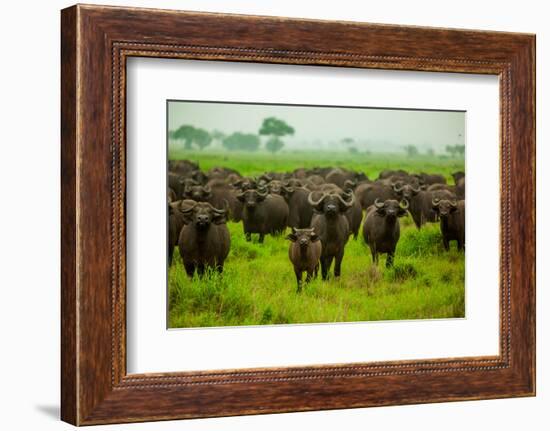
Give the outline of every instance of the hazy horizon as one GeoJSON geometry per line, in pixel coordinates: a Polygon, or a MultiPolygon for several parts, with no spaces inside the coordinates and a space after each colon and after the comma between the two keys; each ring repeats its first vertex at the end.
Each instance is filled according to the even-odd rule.
{"type": "Polygon", "coordinates": [[[257,134],[265,117],[276,117],[284,121],[295,129],[295,135],[282,137],[286,151],[306,150],[345,151],[352,145],[360,151],[387,152],[403,151],[404,145],[414,145],[422,152],[432,149],[437,153],[444,153],[447,145],[465,145],[465,111],[435,111],[373,108],[367,107],[339,107],[254,104],[184,101],[168,101],[168,129],[173,131],[185,123],[209,131],[218,130],[228,135],[236,131],[257,134]],[[354,142],[347,145],[341,142],[344,138],[351,138],[354,142]]]}

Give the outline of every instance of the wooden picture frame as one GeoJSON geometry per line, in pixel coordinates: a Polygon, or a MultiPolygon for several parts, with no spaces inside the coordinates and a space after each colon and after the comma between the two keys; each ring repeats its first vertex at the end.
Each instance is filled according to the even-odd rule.
{"type": "Polygon", "coordinates": [[[61,416],[64,421],[78,425],[346,408],[524,396],[535,395],[535,35],[523,34],[232,15],[79,5],[62,10],[61,43],[62,54],[61,75],[62,138],[61,157],[62,239],[61,416]],[[454,72],[498,75],[500,79],[501,192],[500,265],[500,354],[496,356],[317,366],[130,375],[126,374],[125,269],[125,82],[125,60],[132,56],[350,67],[399,70],[454,72]]]}

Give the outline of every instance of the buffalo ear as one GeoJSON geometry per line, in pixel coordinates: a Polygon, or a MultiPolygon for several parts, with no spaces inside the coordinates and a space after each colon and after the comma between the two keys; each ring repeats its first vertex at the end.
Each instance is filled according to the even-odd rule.
{"type": "Polygon", "coordinates": [[[310,236],[310,238],[311,242],[315,242],[319,240],[319,236],[314,232],[312,232],[310,236]]]}
{"type": "Polygon", "coordinates": [[[211,197],[211,191],[203,191],[203,198],[208,199],[211,197]]]}
{"type": "Polygon", "coordinates": [[[237,198],[240,202],[244,202],[245,200],[245,198],[244,193],[239,193],[241,194],[237,194],[236,198],[237,196],[237,198]]]}
{"type": "Polygon", "coordinates": [[[293,233],[289,233],[291,234],[288,234],[285,238],[291,241],[291,242],[295,242],[297,240],[297,236],[293,233]]]}
{"type": "Polygon", "coordinates": [[[193,223],[193,211],[190,211],[182,213],[183,217],[183,223],[187,225],[193,223]]]}
{"type": "Polygon", "coordinates": [[[407,214],[407,210],[403,208],[400,207],[398,211],[398,216],[401,217],[405,216],[407,214]]]}
{"type": "Polygon", "coordinates": [[[452,213],[456,212],[458,209],[457,205],[456,207],[451,206],[450,211],[452,213]]]}
{"type": "Polygon", "coordinates": [[[224,212],[220,214],[213,214],[212,222],[217,225],[223,224],[227,222],[226,213],[227,212],[224,212]]]}

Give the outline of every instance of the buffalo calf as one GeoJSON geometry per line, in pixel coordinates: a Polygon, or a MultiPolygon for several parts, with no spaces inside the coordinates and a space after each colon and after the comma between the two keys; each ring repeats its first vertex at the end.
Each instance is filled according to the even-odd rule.
{"type": "Polygon", "coordinates": [[[440,227],[443,239],[444,248],[448,251],[450,249],[449,242],[452,240],[456,240],[458,250],[464,250],[465,246],[465,200],[459,200],[461,201],[433,198],[432,203],[433,209],[438,213],[440,221],[440,227]]]}
{"type": "Polygon", "coordinates": [[[383,202],[378,200],[368,209],[363,228],[363,236],[366,244],[369,246],[374,264],[378,265],[378,255],[382,253],[387,253],[386,267],[392,266],[396,247],[400,236],[400,226],[398,218],[406,215],[408,206],[408,202],[404,200],[401,204],[396,200],[391,199],[383,202]]]}
{"type": "Polygon", "coordinates": [[[297,291],[300,292],[302,287],[302,273],[306,271],[306,284],[310,281],[312,277],[317,275],[322,248],[321,241],[313,228],[300,229],[292,228],[292,231],[286,238],[291,241],[289,248],[289,258],[293,265],[297,281],[297,291]]]}
{"type": "Polygon", "coordinates": [[[196,270],[201,277],[207,268],[212,268],[221,273],[223,270],[224,262],[230,250],[230,235],[226,224],[227,210],[214,208],[209,202],[198,202],[180,209],[185,223],[180,233],[178,244],[187,276],[192,277],[196,270]]]}

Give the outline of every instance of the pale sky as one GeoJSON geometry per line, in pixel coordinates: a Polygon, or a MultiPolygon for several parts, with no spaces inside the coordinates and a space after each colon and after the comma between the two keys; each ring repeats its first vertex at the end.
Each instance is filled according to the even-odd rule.
{"type": "Polygon", "coordinates": [[[382,151],[402,151],[403,145],[415,144],[422,152],[430,148],[438,152],[443,152],[446,145],[465,145],[465,112],[447,111],[422,111],[364,108],[316,107],[294,105],[240,104],[226,103],[169,101],[168,108],[169,131],[176,129],[184,123],[211,131],[216,128],[228,135],[236,131],[257,134],[264,118],[274,116],[285,121],[295,129],[295,135],[284,137],[285,149],[303,149],[332,150],[345,149],[340,139],[351,137],[356,141],[355,146],[361,150],[382,151]]]}

